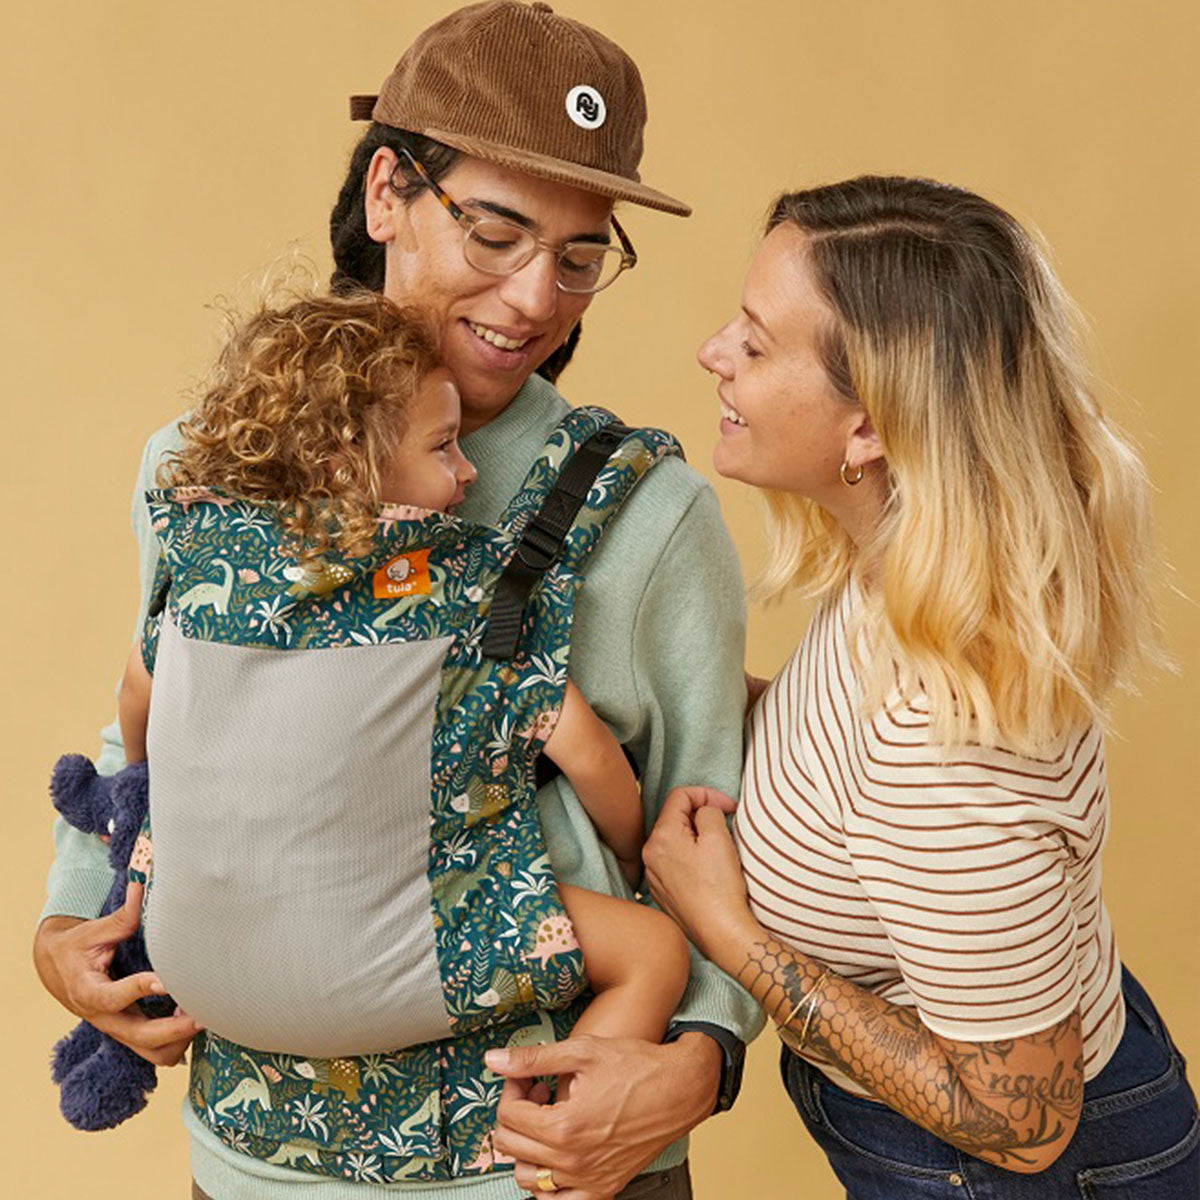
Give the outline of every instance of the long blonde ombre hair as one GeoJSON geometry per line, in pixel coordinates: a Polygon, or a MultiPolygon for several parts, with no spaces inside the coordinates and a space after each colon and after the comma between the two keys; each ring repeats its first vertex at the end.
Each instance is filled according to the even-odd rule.
{"type": "Polygon", "coordinates": [[[163,486],[215,487],[241,499],[274,506],[288,541],[286,548],[307,564],[331,549],[351,558],[367,551],[377,530],[381,471],[405,434],[407,407],[421,379],[441,364],[432,334],[419,312],[398,307],[378,293],[360,291],[341,296],[303,296],[281,305],[264,305],[235,325],[200,398],[180,427],[184,445],[165,460],[158,477],[163,486]]]}
{"type": "Polygon", "coordinates": [[[888,494],[883,521],[869,541],[857,548],[835,519],[811,500],[786,492],[767,493],[772,552],[757,591],[767,598],[796,583],[809,595],[826,595],[854,577],[865,596],[852,632],[866,707],[927,697],[933,739],[946,745],[979,742],[1036,754],[1085,722],[1103,718],[1110,692],[1144,662],[1162,659],[1147,584],[1153,557],[1146,474],[1134,450],[1101,411],[1080,347],[1078,317],[1040,247],[1011,215],[970,191],[922,179],[867,176],[779,197],[766,229],[789,223],[805,234],[811,274],[834,316],[820,347],[825,369],[839,395],[863,405],[878,433],[886,460],[888,494]]]}

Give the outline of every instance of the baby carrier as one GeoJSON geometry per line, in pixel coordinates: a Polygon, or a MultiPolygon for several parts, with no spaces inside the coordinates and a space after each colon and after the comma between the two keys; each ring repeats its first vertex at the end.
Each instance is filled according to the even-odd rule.
{"type": "Polygon", "coordinates": [[[562,704],[573,610],[581,569],[609,521],[646,470],[679,447],[667,433],[625,428],[603,409],[574,409],[554,432],[494,528],[419,509],[383,508],[372,551],[354,559],[331,554],[306,569],[285,552],[272,511],[208,489],[174,489],[146,493],[161,555],[142,648],[154,680],[148,736],[153,863],[143,922],[152,963],[180,1005],[209,1030],[193,1054],[190,1097],[198,1117],[235,1148],[319,1174],[375,1180],[446,1178],[491,1169],[490,1137],[500,1085],[482,1065],[483,1050],[567,1031],[587,999],[582,957],[556,888],[534,802],[534,765],[562,704]]]}

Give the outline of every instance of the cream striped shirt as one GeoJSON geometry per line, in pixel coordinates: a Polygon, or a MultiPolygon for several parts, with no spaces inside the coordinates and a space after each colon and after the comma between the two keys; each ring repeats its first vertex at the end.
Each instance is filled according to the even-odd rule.
{"type": "MultiPolygon", "coordinates": [[[[1095,725],[1066,740],[1062,753],[1050,761],[970,745],[947,759],[928,743],[928,719],[920,704],[863,718],[846,635],[852,588],[821,605],[802,644],[751,714],[749,747],[734,829],[754,915],[775,937],[897,1005],[915,1005],[925,1026],[941,1036],[975,1042],[1019,1037],[1050,1026],[1081,1008],[1086,1079],[1100,1071],[1120,1039],[1124,1023],[1117,947],[1101,894],[1100,856],[1108,818],[1102,735],[1095,725]]],[[[861,1094],[863,1089],[833,1070],[826,1071],[838,1084],[861,1094]]]]}

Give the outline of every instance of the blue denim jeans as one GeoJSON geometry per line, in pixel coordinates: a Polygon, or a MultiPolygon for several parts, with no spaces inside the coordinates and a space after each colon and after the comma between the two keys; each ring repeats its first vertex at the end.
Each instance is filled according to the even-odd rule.
{"type": "Polygon", "coordinates": [[[1147,994],[1127,971],[1121,980],[1126,1006],[1126,1031],[1108,1064],[1085,1086],[1080,1125],[1064,1153],[1044,1172],[1028,1175],[1003,1170],[959,1151],[883,1105],[851,1095],[831,1082],[818,1070],[784,1048],[781,1065],[785,1086],[810,1133],[825,1152],[850,1200],[1182,1200],[1200,1200],[1200,1136],[1195,1097],[1186,1078],[1184,1062],[1147,994]]]}

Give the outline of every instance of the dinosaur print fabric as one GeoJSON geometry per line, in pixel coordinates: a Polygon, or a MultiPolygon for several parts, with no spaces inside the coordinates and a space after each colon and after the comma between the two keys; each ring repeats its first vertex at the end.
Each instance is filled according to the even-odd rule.
{"type": "MultiPolygon", "coordinates": [[[[156,844],[146,910],[148,944],[155,959],[155,930],[168,927],[170,876],[192,870],[193,895],[213,895],[228,884],[237,841],[270,843],[258,858],[247,849],[245,895],[273,908],[238,954],[229,946],[248,929],[217,901],[207,915],[194,900],[186,914],[193,942],[229,952],[215,991],[237,996],[239,984],[261,1010],[273,995],[312,996],[318,1025],[334,1003],[366,997],[389,973],[380,951],[401,939],[378,938],[358,949],[343,903],[379,865],[358,874],[344,850],[376,822],[401,821],[405,844],[418,848],[410,878],[376,880],[379,905],[407,887],[408,906],[389,928],[426,923],[429,937],[412,951],[432,981],[413,1006],[436,1012],[417,1045],[379,1025],[360,1044],[351,1011],[324,1043],[314,1025],[312,1044],[233,1036],[214,1019],[194,1047],[188,1098],[200,1119],[233,1148],[313,1174],[378,1182],[451,1178],[494,1169],[490,1139],[501,1083],[482,1063],[486,1048],[564,1037],[588,1000],[582,957],[556,887],[534,803],[533,765],[558,716],[567,674],[570,626],[583,565],[617,509],[646,470],[679,447],[666,433],[640,429],[624,439],[595,480],[555,565],[532,593],[517,654],[507,661],[481,654],[495,582],[574,449],[613,418],[601,409],[577,409],[557,429],[494,529],[419,509],[383,508],[371,553],[351,560],[329,556],[315,569],[301,570],[287,554],[270,510],[206,489],[176,489],[146,494],[161,553],[155,594],[165,594],[165,610],[145,626],[142,651],[151,671],[164,655],[152,698],[150,747],[151,815],[146,833],[156,844]],[[313,781],[329,757],[315,753],[303,780],[286,779],[290,808],[278,804],[267,824],[252,819],[264,802],[237,782],[263,756],[259,773],[271,779],[305,748],[268,750],[267,717],[248,722],[236,769],[195,771],[186,756],[187,722],[207,718],[185,702],[169,720],[167,652],[190,644],[265,667],[300,654],[341,660],[424,645],[435,655],[418,803],[388,808],[397,771],[344,799],[336,790],[340,769],[313,781]],[[327,917],[346,944],[318,943],[295,992],[287,994],[272,971],[282,945],[308,941],[327,917]],[[221,826],[220,850],[205,856],[205,820],[221,826]],[[292,844],[304,846],[298,878],[285,879],[292,844]],[[211,789],[181,806],[181,789],[211,789]]],[[[358,707],[339,693],[336,709],[313,720],[353,749],[358,707]]],[[[214,692],[235,707],[240,684],[214,692]]],[[[186,996],[160,968],[165,983],[187,1008],[186,996]]],[[[200,694],[172,683],[173,696],[200,694]]],[[[393,996],[379,1010],[396,1012],[393,996]]]]}

